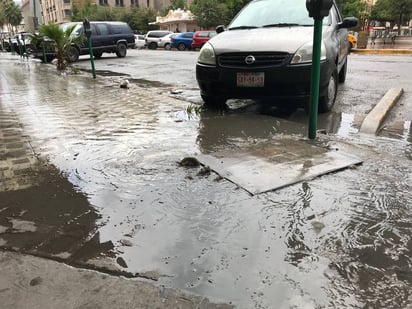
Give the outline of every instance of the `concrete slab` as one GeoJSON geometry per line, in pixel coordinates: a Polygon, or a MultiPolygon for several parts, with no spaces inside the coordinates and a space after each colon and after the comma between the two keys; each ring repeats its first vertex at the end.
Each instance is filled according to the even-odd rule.
{"type": "Polygon", "coordinates": [[[322,175],[344,169],[345,168],[362,163],[362,160],[350,154],[337,150],[331,150],[326,147],[316,146],[311,141],[288,139],[281,139],[255,145],[245,148],[208,154],[201,154],[196,157],[201,163],[210,168],[221,176],[236,184],[253,195],[277,189],[300,182],[309,180],[322,175]]]}
{"type": "Polygon", "coordinates": [[[390,111],[397,102],[403,93],[403,88],[390,88],[385,95],[365,118],[361,125],[360,129],[360,133],[373,134],[377,133],[381,125],[387,116],[390,111]]]}

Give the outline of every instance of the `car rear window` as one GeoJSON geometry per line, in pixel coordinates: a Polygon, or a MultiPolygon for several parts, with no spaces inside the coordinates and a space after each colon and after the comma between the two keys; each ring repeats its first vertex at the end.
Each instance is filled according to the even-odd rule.
{"type": "Polygon", "coordinates": [[[148,32],[148,37],[152,37],[157,38],[163,37],[169,34],[171,32],[150,32],[149,34],[148,32]]]}
{"type": "Polygon", "coordinates": [[[208,37],[209,36],[209,32],[200,32],[200,34],[199,32],[197,36],[200,37],[208,37]]]}

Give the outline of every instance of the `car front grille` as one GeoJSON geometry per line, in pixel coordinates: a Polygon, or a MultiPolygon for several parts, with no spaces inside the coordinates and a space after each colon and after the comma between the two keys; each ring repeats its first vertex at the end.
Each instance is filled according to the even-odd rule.
{"type": "Polygon", "coordinates": [[[279,52],[251,52],[249,53],[226,53],[218,56],[218,62],[221,67],[232,68],[246,68],[273,67],[280,66],[288,62],[291,56],[289,53],[279,52]],[[249,56],[249,65],[246,60],[249,56]]]}

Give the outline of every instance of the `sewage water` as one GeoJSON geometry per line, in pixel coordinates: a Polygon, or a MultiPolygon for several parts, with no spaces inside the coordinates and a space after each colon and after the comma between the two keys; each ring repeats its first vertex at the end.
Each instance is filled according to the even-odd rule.
{"type": "MultiPolygon", "coordinates": [[[[176,163],[185,157],[221,150],[234,150],[259,142],[270,141],[282,134],[304,139],[307,128],[302,116],[296,115],[293,120],[257,113],[252,109],[234,110],[221,112],[207,111],[187,117],[189,103],[166,96],[156,89],[132,84],[130,89],[121,89],[109,80],[93,80],[84,76],[59,76],[38,64],[2,62],[0,108],[12,110],[38,156],[56,167],[87,200],[93,210],[88,226],[90,237],[102,244],[111,244],[108,256],[121,261],[120,269],[131,274],[151,274],[156,283],[199,294],[217,301],[230,302],[240,308],[320,308],[324,307],[405,308],[412,305],[412,278],[411,263],[412,237],[411,149],[410,138],[366,137],[357,134],[355,117],[346,114],[321,116],[319,128],[332,134],[319,136],[320,141],[363,157],[362,165],[271,192],[253,196],[215,174],[199,174],[201,167],[183,167],[176,163]]],[[[41,254],[62,257],[69,249],[64,242],[41,254]]],[[[30,209],[30,200],[20,202],[23,206],[30,209]]],[[[97,267],[93,259],[84,263],[97,267]]],[[[0,237],[8,231],[0,228],[0,237]]],[[[64,208],[59,219],[68,211],[64,208]]]]}

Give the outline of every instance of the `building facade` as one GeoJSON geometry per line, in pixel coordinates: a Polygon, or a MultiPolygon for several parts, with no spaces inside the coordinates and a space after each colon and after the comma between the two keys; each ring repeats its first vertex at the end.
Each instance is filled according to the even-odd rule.
{"type": "Polygon", "coordinates": [[[154,9],[159,10],[170,5],[171,1],[169,0],[90,0],[92,1],[86,0],[24,0],[28,2],[31,1],[39,1],[39,5],[40,9],[42,22],[46,24],[50,22],[59,23],[67,22],[71,20],[71,10],[73,4],[78,7],[82,7],[88,2],[98,5],[102,6],[117,7],[142,7],[144,8],[149,7],[154,9]]]}

